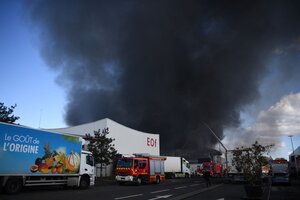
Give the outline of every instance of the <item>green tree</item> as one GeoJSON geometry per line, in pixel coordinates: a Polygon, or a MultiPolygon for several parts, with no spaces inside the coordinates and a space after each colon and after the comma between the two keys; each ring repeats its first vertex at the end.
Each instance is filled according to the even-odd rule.
{"type": "Polygon", "coordinates": [[[94,157],[95,161],[96,164],[100,164],[100,169],[101,171],[100,176],[102,176],[102,170],[104,165],[108,165],[114,162],[114,161],[118,156],[117,150],[114,148],[114,144],[111,143],[116,139],[106,137],[109,133],[109,129],[107,128],[106,128],[101,131],[100,128],[98,131],[94,131],[94,136],[89,135],[91,134],[86,134],[86,138],[89,142],[88,146],[88,150],[92,152],[94,157]]]}
{"type": "Polygon", "coordinates": [[[249,184],[254,185],[257,183],[261,182],[262,172],[262,166],[267,163],[266,162],[266,157],[265,159],[264,154],[268,153],[273,145],[265,146],[260,145],[257,141],[250,147],[240,147],[236,148],[233,152],[233,164],[236,168],[238,171],[243,173],[245,179],[249,184]]]}
{"type": "Polygon", "coordinates": [[[6,107],[3,102],[2,104],[0,101],[0,122],[10,123],[14,123],[15,121],[19,119],[19,117],[12,114],[17,105],[16,104],[10,107],[6,107]]]}

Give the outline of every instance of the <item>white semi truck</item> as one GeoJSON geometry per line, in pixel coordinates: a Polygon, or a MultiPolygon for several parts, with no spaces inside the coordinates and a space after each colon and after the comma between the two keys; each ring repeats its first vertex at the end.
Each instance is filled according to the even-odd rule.
{"type": "Polygon", "coordinates": [[[94,172],[94,158],[90,152],[82,150],[82,148],[84,141],[81,137],[77,136],[60,134],[41,130],[34,129],[22,126],[3,123],[0,123],[0,158],[1,162],[0,169],[0,191],[2,190],[7,193],[17,193],[21,191],[22,187],[27,186],[41,186],[62,185],[85,188],[94,185],[94,181],[95,177],[94,172]]]}
{"type": "Polygon", "coordinates": [[[186,159],[182,157],[164,156],[166,157],[165,163],[164,165],[166,178],[174,178],[183,177],[187,178],[191,177],[191,171],[189,162],[186,159]]]}

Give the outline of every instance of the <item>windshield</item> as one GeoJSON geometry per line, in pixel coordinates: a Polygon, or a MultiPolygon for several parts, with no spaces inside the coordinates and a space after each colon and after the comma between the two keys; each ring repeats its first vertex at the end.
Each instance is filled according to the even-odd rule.
{"type": "Polygon", "coordinates": [[[86,160],[86,164],[91,165],[89,166],[94,166],[94,157],[91,155],[87,155],[86,160]]]}
{"type": "Polygon", "coordinates": [[[188,163],[186,163],[186,167],[189,168],[190,168],[190,164],[188,163]]]}
{"type": "Polygon", "coordinates": [[[122,168],[131,167],[132,165],[133,160],[131,159],[119,159],[117,163],[117,167],[120,168],[122,168]]]}
{"type": "Polygon", "coordinates": [[[183,158],[183,162],[187,168],[190,168],[190,166],[189,162],[184,159],[183,158]]]}

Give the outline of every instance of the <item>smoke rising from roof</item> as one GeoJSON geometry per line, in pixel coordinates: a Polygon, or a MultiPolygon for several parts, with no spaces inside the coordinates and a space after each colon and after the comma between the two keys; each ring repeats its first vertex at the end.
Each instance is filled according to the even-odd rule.
{"type": "Polygon", "coordinates": [[[29,4],[30,16],[33,24],[39,32],[41,54],[51,68],[60,71],[58,81],[66,89],[68,96],[65,120],[71,126],[108,117],[127,126],[146,132],[159,133],[161,138],[161,150],[166,151],[174,149],[196,149],[200,151],[212,146],[217,142],[202,123],[204,120],[222,139],[224,127],[238,126],[240,122],[240,111],[244,106],[252,103],[259,95],[258,86],[266,75],[266,60],[274,55],[274,50],[290,43],[299,36],[299,20],[298,7],[287,2],[273,3],[246,1],[140,1],[55,1],[35,1],[29,4]]]}

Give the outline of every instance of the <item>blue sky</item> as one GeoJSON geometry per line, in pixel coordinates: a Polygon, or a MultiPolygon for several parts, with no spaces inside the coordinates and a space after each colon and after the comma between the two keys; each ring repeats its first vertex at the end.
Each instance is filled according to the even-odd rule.
{"type": "MultiPolygon", "coordinates": [[[[14,0],[10,1],[0,0],[0,60],[2,83],[0,86],[1,95],[0,102],[4,102],[6,106],[17,104],[15,114],[20,117],[18,123],[35,128],[52,128],[65,127],[64,116],[64,106],[68,103],[64,89],[58,85],[56,81],[57,73],[47,66],[40,55],[38,45],[38,38],[35,31],[31,30],[29,23],[25,18],[20,6],[20,1],[14,0]]],[[[267,123],[266,116],[270,116],[274,113],[279,114],[282,107],[278,103],[286,97],[288,103],[300,90],[298,82],[292,81],[282,84],[272,82],[279,76],[276,72],[276,60],[269,61],[270,69],[270,74],[260,85],[261,98],[244,110],[241,114],[243,121],[243,131],[254,133],[263,124],[264,128],[267,123]]],[[[291,150],[291,142],[287,134],[278,135],[280,146],[277,151],[271,153],[271,157],[286,157],[291,150]]],[[[296,149],[300,144],[300,136],[298,131],[292,131],[294,146],[296,149]]],[[[225,132],[229,135],[225,141],[226,145],[232,146],[230,137],[233,132],[238,132],[239,130],[233,131],[229,130],[225,132]]]]}
{"type": "Polygon", "coordinates": [[[0,9],[0,45],[0,55],[2,79],[3,84],[0,85],[1,97],[1,101],[7,106],[17,104],[15,114],[20,117],[19,123],[36,128],[40,127],[44,128],[57,127],[61,127],[65,126],[63,119],[65,96],[62,88],[58,86],[55,81],[56,73],[47,68],[39,54],[33,31],[30,30],[26,20],[24,20],[24,16],[20,7],[20,1],[7,1],[1,0],[0,9]]]}

